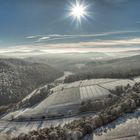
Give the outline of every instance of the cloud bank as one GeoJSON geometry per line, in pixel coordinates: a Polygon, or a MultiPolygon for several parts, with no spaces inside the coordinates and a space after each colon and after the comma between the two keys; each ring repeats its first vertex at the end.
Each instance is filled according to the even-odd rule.
{"type": "Polygon", "coordinates": [[[0,53],[14,52],[18,50],[18,51],[26,53],[31,52],[38,52],[40,51],[46,53],[44,52],[53,53],[70,52],[115,52],[131,50],[138,50],[140,45],[140,38],[135,38],[131,39],[127,38],[129,39],[110,40],[103,40],[89,41],[85,42],[71,43],[65,43],[49,44],[45,44],[27,45],[14,46],[4,49],[6,48],[0,49],[0,53]]]}

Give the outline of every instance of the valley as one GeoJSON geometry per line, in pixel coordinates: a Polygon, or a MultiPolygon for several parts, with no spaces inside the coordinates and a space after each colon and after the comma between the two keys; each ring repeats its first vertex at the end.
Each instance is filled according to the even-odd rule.
{"type": "MultiPolygon", "coordinates": [[[[120,58],[109,60],[91,59],[93,60],[85,59],[84,57],[85,64],[81,66],[81,61],[75,61],[74,57],[68,61],[69,60],[65,60],[62,65],[62,57],[59,62],[59,59],[57,55],[57,64],[47,65],[47,61],[36,61],[33,57],[31,62],[30,58],[14,59],[15,60],[8,58],[7,60],[3,59],[5,64],[5,60],[9,65],[9,69],[12,64],[8,62],[13,63],[18,67],[20,71],[23,69],[20,65],[20,63],[27,63],[35,65],[43,65],[43,67],[50,68],[50,72],[45,70],[40,71],[43,77],[41,77],[48,81],[40,83],[37,88],[33,88],[31,92],[18,99],[18,101],[12,106],[5,109],[1,116],[0,123],[0,133],[2,138],[7,137],[11,138],[12,140],[16,137],[21,137],[21,135],[24,131],[23,137],[31,132],[35,131],[39,132],[40,130],[51,129],[51,127],[56,128],[63,129],[65,128],[72,129],[68,126],[74,125],[74,122],[78,123],[80,121],[84,118],[88,120],[90,118],[94,120],[94,116],[95,118],[102,112],[110,108],[116,104],[122,104],[119,102],[124,102],[123,98],[124,99],[130,98],[131,101],[136,99],[132,99],[136,92],[139,96],[139,89],[140,77],[134,72],[133,77],[128,77],[123,78],[123,76],[118,77],[117,71],[123,69],[127,66],[128,61],[131,61],[131,65],[130,69],[133,68],[139,70],[138,61],[140,56],[135,56],[120,58]],[[101,75],[96,72],[96,78],[92,77],[93,73],[89,73],[89,77],[84,76],[81,80],[77,79],[73,79],[73,82],[66,82],[67,78],[68,78],[74,75],[77,76],[77,70],[82,70],[83,75],[87,73],[89,69],[92,70],[92,68],[88,68],[86,71],[84,70],[86,65],[93,66],[93,71],[100,65],[101,68],[99,73],[101,73],[107,69],[114,67],[116,64],[117,69],[113,68],[114,75],[107,76],[101,75]],[[46,79],[43,72],[47,73],[51,72],[54,77],[52,80],[46,79]],[[68,62],[73,63],[73,65],[69,65],[69,67],[62,67],[68,62]],[[60,67],[59,71],[55,71],[59,63],[60,61],[60,67]]],[[[102,138],[109,137],[109,133],[111,133],[111,140],[115,138],[114,132],[116,128],[109,129],[110,128],[102,128],[102,124],[101,126],[99,122],[95,128],[86,134],[82,134],[82,138],[84,139],[88,138],[90,140],[99,140],[102,138]],[[97,131],[102,132],[102,130],[108,129],[107,133],[98,135],[97,131]],[[92,136],[91,131],[94,131],[92,136]]],[[[115,119],[112,119],[117,121],[121,116],[123,121],[123,114],[116,114],[115,119]]],[[[138,112],[136,116],[131,111],[132,120],[136,117],[140,117],[138,112]]],[[[113,126],[115,122],[107,121],[107,125],[113,126]]],[[[125,73],[128,74],[129,70],[126,69],[125,73]]],[[[31,77],[34,78],[38,81],[35,76],[31,77]]],[[[130,112],[126,112],[124,116],[130,112]]],[[[122,122],[122,127],[125,126],[122,122]]],[[[138,108],[135,106],[134,110],[138,108]]],[[[27,69],[28,67],[23,68],[27,69]]],[[[128,116],[128,120],[130,119],[128,116]]],[[[51,75],[48,76],[52,77],[51,75]]]]}

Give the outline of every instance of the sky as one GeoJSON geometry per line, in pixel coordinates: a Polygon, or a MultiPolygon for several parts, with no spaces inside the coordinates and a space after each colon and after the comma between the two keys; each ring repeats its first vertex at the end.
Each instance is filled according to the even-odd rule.
{"type": "Polygon", "coordinates": [[[140,44],[140,0],[81,0],[83,4],[88,5],[86,10],[89,14],[86,19],[82,18],[80,25],[75,19],[74,21],[72,17],[68,16],[70,12],[71,7],[71,3],[75,4],[75,0],[0,0],[0,51],[9,50],[9,49],[14,50],[20,49],[23,50],[36,50],[44,48],[45,49],[66,49],[70,50],[76,48],[76,49],[90,48],[90,50],[96,48],[112,48],[116,47],[121,48],[139,48],[140,44]]]}

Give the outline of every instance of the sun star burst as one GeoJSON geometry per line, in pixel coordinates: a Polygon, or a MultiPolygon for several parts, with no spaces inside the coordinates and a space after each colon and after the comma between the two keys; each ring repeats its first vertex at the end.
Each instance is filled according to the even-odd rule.
{"type": "Polygon", "coordinates": [[[84,18],[86,18],[88,16],[87,7],[89,6],[83,3],[79,0],[76,0],[76,2],[71,4],[69,16],[73,17],[73,19],[79,22],[80,23],[81,23],[81,19],[84,18]]]}

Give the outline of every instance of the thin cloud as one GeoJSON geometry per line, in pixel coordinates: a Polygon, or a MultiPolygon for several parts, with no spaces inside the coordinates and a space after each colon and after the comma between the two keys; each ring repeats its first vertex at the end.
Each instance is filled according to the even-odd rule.
{"type": "Polygon", "coordinates": [[[116,31],[114,32],[108,32],[96,34],[90,34],[76,35],[67,35],[63,34],[65,35],[57,34],[44,35],[30,36],[29,36],[25,38],[31,39],[35,39],[34,43],[35,42],[39,42],[37,43],[47,41],[64,40],[67,39],[82,38],[86,38],[95,37],[100,37],[112,35],[126,34],[127,32],[127,34],[131,33],[135,33],[140,32],[140,31],[116,31]]]}
{"type": "Polygon", "coordinates": [[[41,42],[41,41],[50,39],[50,37],[49,36],[45,36],[40,38],[36,41],[34,42],[41,42]]]}
{"type": "Polygon", "coordinates": [[[114,40],[100,40],[84,42],[74,43],[65,43],[49,44],[44,44],[38,45],[40,44],[32,45],[26,45],[14,46],[7,49],[10,50],[25,50],[23,51],[30,50],[34,50],[39,49],[39,50],[56,49],[60,49],[61,52],[61,49],[79,49],[79,50],[84,48],[88,49],[87,48],[93,49],[98,48],[96,49],[104,48],[108,48],[112,49],[122,47],[126,48],[130,48],[131,47],[132,49],[140,45],[140,38],[135,38],[131,39],[127,38],[128,39],[124,38],[126,39],[114,40]]]}
{"type": "Polygon", "coordinates": [[[31,35],[33,36],[28,36],[25,38],[30,39],[35,39],[41,37],[43,35],[31,35]]]}

